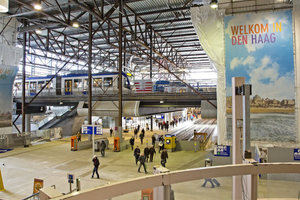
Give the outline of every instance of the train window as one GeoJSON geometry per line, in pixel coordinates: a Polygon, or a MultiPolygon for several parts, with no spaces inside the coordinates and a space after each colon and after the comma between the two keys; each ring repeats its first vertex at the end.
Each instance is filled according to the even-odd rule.
{"type": "Polygon", "coordinates": [[[113,78],[111,77],[105,77],[104,80],[104,87],[108,87],[112,86],[113,80],[113,78]]]}
{"type": "Polygon", "coordinates": [[[82,86],[82,79],[74,79],[74,88],[81,88],[82,86]]]}
{"type": "Polygon", "coordinates": [[[15,89],[20,90],[21,90],[21,84],[22,83],[18,82],[16,83],[15,84],[15,89]]]}
{"type": "Polygon", "coordinates": [[[83,84],[83,89],[86,90],[87,90],[88,86],[88,79],[84,79],[83,84]]]}
{"type": "Polygon", "coordinates": [[[25,89],[28,90],[29,88],[29,82],[25,82],[25,89]]]}
{"type": "Polygon", "coordinates": [[[38,89],[42,89],[43,85],[44,85],[44,81],[38,81],[38,89]]]}
{"type": "Polygon", "coordinates": [[[48,84],[49,81],[46,81],[47,87],[46,85],[46,89],[53,89],[53,82],[52,81],[48,84]]]}
{"type": "Polygon", "coordinates": [[[102,78],[94,78],[93,81],[93,87],[103,88],[102,87],[102,78]]]}
{"type": "Polygon", "coordinates": [[[30,89],[36,89],[36,82],[30,82],[30,89]]]}

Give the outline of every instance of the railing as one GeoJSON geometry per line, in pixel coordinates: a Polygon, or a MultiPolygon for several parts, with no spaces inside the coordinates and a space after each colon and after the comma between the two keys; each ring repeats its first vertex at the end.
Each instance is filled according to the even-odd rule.
{"type": "Polygon", "coordinates": [[[39,192],[35,193],[21,200],[39,200],[40,199],[39,196],[39,192]]]}
{"type": "MultiPolygon", "coordinates": [[[[236,176],[247,175],[251,175],[252,180],[252,184],[257,186],[257,175],[261,174],[276,173],[300,173],[300,163],[264,163],[262,164],[248,164],[228,165],[211,167],[190,169],[165,173],[138,178],[127,181],[120,182],[83,191],[72,193],[74,194],[65,195],[54,199],[57,200],[61,200],[65,199],[70,200],[80,200],[84,199],[95,200],[101,200],[108,199],[133,192],[139,191],[143,189],[156,187],[161,186],[167,186],[178,183],[209,178],[216,177],[236,176]]],[[[257,199],[256,197],[251,199],[257,199]]]]}

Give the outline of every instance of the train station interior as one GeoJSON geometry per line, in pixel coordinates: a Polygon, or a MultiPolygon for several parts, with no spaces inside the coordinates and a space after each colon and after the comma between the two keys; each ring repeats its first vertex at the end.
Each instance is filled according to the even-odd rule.
{"type": "Polygon", "coordinates": [[[170,200],[204,199],[209,200],[300,200],[300,195],[300,42],[300,0],[67,0],[0,0],[0,200],[170,200]]]}

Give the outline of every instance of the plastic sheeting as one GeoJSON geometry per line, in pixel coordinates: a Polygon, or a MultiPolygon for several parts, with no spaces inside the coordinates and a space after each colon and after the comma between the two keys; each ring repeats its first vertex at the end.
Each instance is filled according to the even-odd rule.
{"type": "Polygon", "coordinates": [[[300,101],[299,103],[300,97],[300,88],[299,84],[300,76],[300,1],[294,1],[293,4],[294,25],[294,34],[295,54],[295,81],[296,99],[295,112],[296,116],[297,132],[297,138],[299,144],[300,142],[300,111],[299,107],[300,101]]]}
{"type": "Polygon", "coordinates": [[[217,118],[218,140],[218,144],[223,144],[226,132],[226,103],[225,80],[225,51],[224,34],[224,30],[223,13],[217,10],[212,9],[208,6],[203,6],[201,7],[191,7],[191,17],[193,25],[196,31],[199,38],[201,44],[204,50],[217,69],[218,74],[217,87],[217,118]]]}

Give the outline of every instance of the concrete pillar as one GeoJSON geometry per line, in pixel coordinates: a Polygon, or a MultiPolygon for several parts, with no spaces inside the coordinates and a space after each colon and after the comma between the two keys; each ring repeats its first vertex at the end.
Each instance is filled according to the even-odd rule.
{"type": "Polygon", "coordinates": [[[31,114],[27,114],[25,115],[26,127],[25,132],[31,132],[31,114]]]}
{"type": "Polygon", "coordinates": [[[293,1],[293,14],[294,26],[294,31],[295,59],[295,83],[296,93],[295,110],[297,129],[297,139],[299,144],[300,142],[300,111],[299,107],[300,93],[300,1],[293,1]]]}
{"type": "MultiPolygon", "coordinates": [[[[232,158],[233,164],[242,164],[242,160],[241,139],[242,125],[243,123],[242,121],[243,117],[243,99],[242,95],[236,94],[236,88],[240,87],[241,86],[245,83],[245,78],[243,77],[232,77],[232,132],[232,142],[233,152],[232,151],[233,160],[232,158]]],[[[241,200],[242,198],[242,181],[241,176],[234,176],[233,179],[233,186],[232,188],[233,190],[232,194],[233,200],[241,200]]]]}

